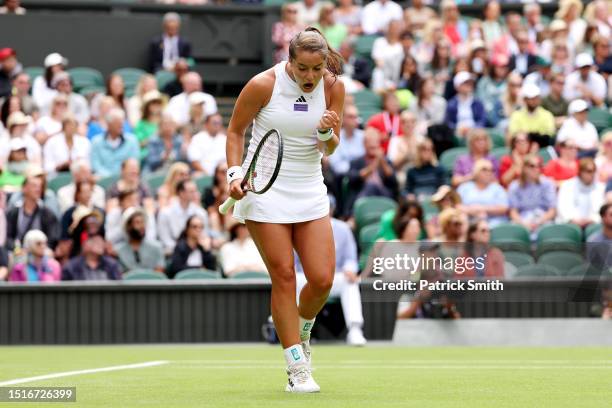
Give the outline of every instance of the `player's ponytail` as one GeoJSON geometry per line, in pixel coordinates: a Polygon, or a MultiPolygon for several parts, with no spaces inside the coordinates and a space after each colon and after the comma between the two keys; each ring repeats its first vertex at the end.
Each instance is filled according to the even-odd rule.
{"type": "Polygon", "coordinates": [[[291,60],[295,60],[298,51],[302,50],[310,52],[321,52],[326,59],[327,70],[335,76],[342,74],[343,57],[331,47],[322,33],[316,27],[309,27],[294,36],[290,42],[289,49],[289,56],[291,60]]]}

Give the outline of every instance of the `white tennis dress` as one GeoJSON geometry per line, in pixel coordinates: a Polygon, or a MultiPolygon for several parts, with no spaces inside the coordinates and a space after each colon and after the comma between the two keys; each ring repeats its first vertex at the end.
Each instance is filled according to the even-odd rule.
{"type": "Polygon", "coordinates": [[[283,139],[284,149],[282,162],[278,176],[269,190],[262,194],[247,193],[245,197],[235,204],[233,216],[241,222],[248,220],[273,223],[298,223],[322,218],[329,213],[329,201],[327,197],[327,189],[323,181],[321,166],[322,154],[317,148],[316,128],[326,108],[323,78],[311,93],[303,92],[289,76],[285,69],[287,61],[274,65],[275,81],[273,92],[269,102],[258,114],[253,122],[252,136],[248,148],[247,156],[243,165],[243,171],[246,172],[257,145],[269,129],[279,129],[283,139]]]}

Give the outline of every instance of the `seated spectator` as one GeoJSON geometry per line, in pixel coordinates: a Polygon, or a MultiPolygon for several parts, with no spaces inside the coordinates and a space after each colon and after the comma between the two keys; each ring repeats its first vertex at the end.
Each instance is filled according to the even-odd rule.
{"type": "Polygon", "coordinates": [[[591,69],[594,64],[593,57],[589,54],[583,53],[576,56],[575,63],[576,70],[567,76],[564,89],[563,95],[567,100],[571,101],[575,99],[583,99],[593,106],[600,106],[605,102],[607,86],[605,79],[598,73],[591,69]]]}
{"type": "Polygon", "coordinates": [[[550,87],[550,92],[542,101],[542,107],[552,113],[555,119],[555,124],[558,129],[567,117],[569,103],[563,96],[563,90],[565,83],[565,76],[560,73],[553,75],[550,87]]]}
{"type": "Polygon", "coordinates": [[[525,226],[529,231],[533,233],[542,225],[552,222],[556,215],[556,194],[554,182],[541,175],[540,170],[541,163],[539,157],[535,155],[529,155],[524,160],[523,170],[520,179],[512,182],[509,187],[508,192],[510,211],[510,217],[511,221],[525,226]]]}
{"type": "Polygon", "coordinates": [[[370,81],[372,73],[368,60],[355,54],[355,40],[351,38],[342,43],[338,51],[343,58],[342,75],[340,75],[340,79],[344,82],[346,93],[351,94],[370,86],[370,81]]]}
{"type": "Polygon", "coordinates": [[[48,115],[42,115],[35,124],[34,136],[41,146],[43,146],[49,138],[62,132],[62,121],[65,115],[70,112],[68,109],[68,99],[63,93],[57,93],[52,99],[51,109],[48,115]]]}
{"type": "Polygon", "coordinates": [[[434,79],[435,87],[435,93],[442,96],[445,90],[445,85],[452,78],[454,65],[451,56],[451,48],[450,43],[443,38],[442,26],[439,20],[433,20],[426,25],[425,37],[421,45],[423,49],[422,53],[431,54],[430,58],[423,58],[428,62],[426,66],[427,71],[431,73],[434,79]],[[427,50],[431,46],[431,51],[427,50]]]}
{"type": "Polygon", "coordinates": [[[140,268],[151,269],[164,273],[165,268],[165,261],[162,247],[158,241],[150,240],[146,238],[146,227],[148,220],[147,214],[143,209],[135,207],[131,207],[124,212],[122,218],[122,227],[127,239],[114,247],[119,261],[124,271],[127,271],[140,268]]]}
{"type": "Polygon", "coordinates": [[[177,241],[182,232],[188,218],[192,216],[197,216],[203,221],[205,225],[208,225],[208,218],[206,212],[197,204],[199,196],[196,184],[190,180],[186,180],[178,183],[176,188],[177,194],[177,200],[172,201],[170,205],[160,211],[158,217],[158,223],[159,237],[164,249],[165,254],[172,254],[177,241]]]}
{"type": "Polygon", "coordinates": [[[529,37],[527,31],[523,29],[521,29],[515,38],[518,48],[517,52],[510,57],[509,66],[509,71],[516,71],[524,77],[533,70],[536,64],[536,56],[531,51],[531,47],[529,37]]]}
{"type": "Polygon", "coordinates": [[[580,17],[583,9],[583,5],[581,1],[577,0],[566,0],[559,2],[559,8],[555,14],[555,17],[562,20],[566,23],[569,30],[569,36],[573,44],[580,45],[583,41],[587,24],[584,20],[580,17]]]}
{"type": "Polygon", "coordinates": [[[91,150],[91,143],[86,137],[82,136],[77,133],[78,123],[75,117],[70,114],[66,114],[62,120],[62,132],[50,137],[44,146],[43,152],[44,154],[44,169],[48,174],[52,174],[69,171],[71,166],[74,161],[81,160],[89,162],[91,150]]]}
{"type": "Polygon", "coordinates": [[[488,1],[484,6],[483,15],[484,19],[482,25],[484,37],[483,39],[485,42],[488,48],[492,48],[495,42],[501,38],[503,34],[503,28],[501,22],[501,8],[500,3],[496,0],[488,1]]]}
{"type": "Polygon", "coordinates": [[[126,159],[121,165],[121,171],[120,178],[110,186],[109,191],[110,199],[117,199],[122,191],[137,191],[139,199],[139,204],[145,208],[149,212],[153,212],[155,207],[154,202],[148,187],[142,180],[140,174],[140,168],[139,161],[135,159],[126,159]]]}
{"type": "Polygon", "coordinates": [[[508,130],[510,134],[515,134],[519,132],[531,134],[534,139],[541,146],[549,146],[556,131],[554,117],[550,112],[541,107],[540,89],[534,84],[528,83],[522,85],[521,94],[524,99],[525,107],[513,113],[510,117],[508,130]]]}
{"type": "Polygon", "coordinates": [[[369,35],[374,34],[382,34],[386,29],[391,21],[396,20],[402,20],[403,14],[402,7],[394,1],[388,0],[374,0],[366,5],[363,9],[361,23],[363,34],[369,35]]]}
{"type": "Polygon", "coordinates": [[[576,144],[573,140],[569,140],[557,143],[558,157],[548,161],[543,170],[543,174],[555,181],[559,184],[563,181],[573,178],[578,174],[578,152],[576,144]]]}
{"type": "Polygon", "coordinates": [[[7,223],[7,238],[6,245],[7,249],[12,250],[15,246],[17,241],[22,243],[27,232],[31,230],[40,230],[44,233],[48,240],[49,246],[53,249],[58,241],[60,230],[59,222],[55,214],[40,201],[43,194],[43,188],[44,182],[42,177],[31,175],[25,178],[22,189],[23,199],[15,206],[9,210],[6,215],[7,223]]]}
{"type": "Polygon", "coordinates": [[[153,90],[144,95],[142,106],[142,114],[141,118],[136,125],[134,129],[134,134],[139,142],[141,159],[145,159],[148,154],[148,150],[147,146],[150,138],[154,135],[158,133],[163,107],[163,99],[161,94],[158,90],[153,90]]]}
{"type": "Polygon", "coordinates": [[[335,16],[335,11],[336,9],[334,5],[330,3],[326,3],[321,6],[318,19],[318,23],[314,25],[317,29],[318,28],[327,40],[330,46],[334,49],[339,49],[341,45],[348,35],[348,30],[347,26],[336,21],[335,16]]]}
{"type": "MultiPolygon", "coordinates": [[[[365,130],[364,143],[365,153],[362,157],[352,160],[350,166],[348,174],[349,180],[349,184],[351,191],[356,192],[356,198],[371,196],[382,196],[393,198],[397,195],[397,191],[398,187],[393,168],[391,164],[386,158],[380,143],[380,138],[377,130],[373,128],[369,128],[365,130]]],[[[352,201],[350,203],[348,208],[352,208],[352,201]]]]}
{"type": "Polygon", "coordinates": [[[62,239],[66,239],[70,235],[69,230],[74,221],[73,215],[77,208],[86,209],[92,211],[96,210],[102,217],[102,222],[104,217],[104,208],[94,204],[93,197],[94,189],[96,185],[94,184],[92,179],[75,182],[75,188],[73,196],[73,205],[63,212],[61,219],[61,235],[62,239]]]}
{"type": "MultiPolygon", "coordinates": [[[[72,113],[77,121],[80,127],[84,130],[90,118],[88,103],[84,96],[77,93],[73,92],[73,88],[70,74],[65,71],[60,71],[53,76],[52,83],[52,87],[56,89],[58,94],[62,94],[66,96],[68,103],[68,111],[72,113]]],[[[46,106],[41,106],[41,114],[46,115],[50,110],[50,104],[46,106]]]]}
{"type": "MultiPolygon", "coordinates": [[[[124,213],[130,208],[135,207],[140,207],[139,198],[139,194],[137,190],[124,190],[119,193],[118,200],[118,206],[109,209],[106,216],[105,227],[105,236],[107,241],[113,248],[118,244],[126,239],[121,221],[124,213]]],[[[148,217],[148,221],[146,227],[146,238],[149,240],[156,240],[157,232],[154,210],[145,208],[148,217]]]]}
{"type": "Polygon", "coordinates": [[[40,107],[47,106],[56,94],[56,90],[50,85],[55,74],[61,71],[65,71],[66,67],[68,64],[68,60],[59,53],[55,52],[46,56],[44,60],[44,65],[45,69],[44,74],[34,79],[32,90],[32,96],[37,106],[40,107]]]}
{"type": "Polygon", "coordinates": [[[340,130],[340,138],[342,142],[336,149],[333,155],[329,156],[329,163],[334,174],[338,179],[347,174],[351,161],[360,157],[364,154],[364,145],[363,143],[364,131],[359,128],[359,111],[355,105],[345,105],[343,116],[342,127],[340,130]]]}
{"type": "Polygon", "coordinates": [[[523,84],[523,80],[520,74],[512,72],[507,77],[504,91],[500,99],[495,102],[492,110],[488,112],[488,120],[491,125],[495,125],[496,128],[505,131],[509,125],[509,119],[514,112],[522,109],[524,105],[522,96],[520,92],[523,84]]]}
{"type": "Polygon", "coordinates": [[[541,95],[545,98],[550,94],[550,89],[552,78],[553,72],[551,68],[551,62],[547,59],[540,56],[536,56],[535,64],[529,74],[525,76],[525,83],[531,83],[535,84],[539,87],[541,91],[541,95]]]}
{"type": "MultiPolygon", "coordinates": [[[[87,130],[87,138],[91,140],[98,135],[106,132],[108,128],[108,125],[106,121],[109,112],[114,109],[119,107],[114,98],[110,96],[104,96],[99,99],[97,107],[97,112],[94,117],[92,111],[92,119],[89,124],[87,130]]],[[[125,120],[123,124],[123,132],[127,134],[131,132],[131,127],[128,120],[125,120]]]]}
{"type": "Polygon", "coordinates": [[[190,168],[185,162],[176,162],[170,166],[164,181],[163,183],[156,192],[157,204],[158,209],[160,210],[168,206],[177,197],[176,192],[177,185],[181,181],[190,180],[190,168]]]}
{"type": "Polygon", "coordinates": [[[119,263],[111,257],[104,255],[105,251],[105,241],[101,235],[88,236],[83,246],[82,254],[72,259],[63,267],[62,274],[62,280],[66,281],[79,280],[118,280],[122,279],[119,263]]]}
{"type": "MultiPolygon", "coordinates": [[[[211,270],[216,270],[216,259],[211,250],[211,240],[205,230],[205,221],[198,215],[190,215],[187,219],[172,251],[172,255],[167,274],[169,278],[173,278],[180,271],[191,268],[203,268],[211,270]]],[[[179,224],[176,220],[174,224],[179,224]]]]}
{"type": "Polygon", "coordinates": [[[267,273],[267,268],[245,224],[240,223],[234,220],[232,224],[229,228],[230,240],[221,246],[220,253],[220,259],[224,275],[230,277],[241,272],[263,272],[267,273]]]}
{"type": "Polygon", "coordinates": [[[446,108],[446,100],[442,97],[436,94],[435,89],[435,80],[431,77],[424,77],[420,82],[416,92],[417,96],[408,107],[409,111],[415,114],[418,124],[418,131],[423,135],[430,126],[440,125],[444,123],[444,119],[446,108]]]}
{"type": "Polygon", "coordinates": [[[189,71],[190,67],[188,62],[185,58],[180,58],[175,64],[173,71],[175,75],[175,78],[164,86],[164,87],[161,91],[166,95],[171,98],[183,92],[182,82],[181,81],[183,76],[189,71]]]}
{"type": "Polygon", "coordinates": [[[383,111],[370,117],[366,125],[366,128],[375,128],[379,133],[381,139],[380,142],[384,153],[387,153],[389,142],[392,137],[402,135],[403,131],[400,125],[400,116],[401,110],[398,99],[394,92],[387,92],[382,96],[383,111]]]}
{"type": "Polygon", "coordinates": [[[192,167],[197,174],[213,175],[215,167],[221,162],[225,160],[225,155],[226,135],[223,130],[223,122],[220,114],[217,113],[207,116],[203,130],[194,136],[188,148],[187,155],[192,167]]]}
{"type": "Polygon", "coordinates": [[[205,108],[206,101],[208,100],[207,94],[200,92],[193,92],[188,96],[189,108],[189,121],[181,127],[181,132],[184,140],[184,144],[188,146],[190,144],[192,137],[203,130],[205,121],[207,118],[207,114],[205,108]]]}
{"type": "Polygon", "coordinates": [[[152,136],[147,145],[148,153],[144,160],[144,169],[148,172],[166,171],[173,163],[187,160],[186,152],[188,145],[183,140],[180,134],[178,134],[176,125],[172,117],[165,112],[161,117],[159,125],[159,129],[157,134],[152,136]]]}
{"type": "Polygon", "coordinates": [[[20,282],[52,282],[61,280],[61,268],[58,262],[49,255],[50,251],[47,245],[47,237],[41,230],[33,229],[26,233],[24,237],[24,248],[27,254],[23,263],[19,262],[14,265],[8,280],[20,282]]]}
{"type": "Polygon", "coordinates": [[[402,128],[402,136],[396,136],[391,138],[388,149],[387,156],[391,162],[396,172],[402,173],[402,179],[409,167],[413,165],[415,159],[417,154],[417,144],[424,139],[423,135],[419,134],[417,130],[418,126],[416,115],[409,111],[404,111],[400,116],[400,124],[402,128]]]}
{"type": "Polygon", "coordinates": [[[130,158],[138,160],[140,156],[139,146],[136,139],[133,135],[124,133],[123,128],[123,124],[125,120],[125,113],[120,109],[114,108],[107,114],[106,119],[108,129],[105,133],[95,136],[92,141],[92,149],[91,158],[92,168],[95,174],[99,177],[105,177],[119,175],[122,163],[126,160],[130,158]]]}
{"type": "Polygon", "coordinates": [[[557,209],[557,222],[564,223],[572,223],[584,228],[593,223],[598,223],[602,220],[599,215],[599,210],[604,203],[605,185],[597,180],[595,176],[596,168],[594,160],[590,158],[584,158],[579,161],[579,169],[578,176],[571,179],[561,184],[558,192],[557,209]]]}
{"type": "Polygon", "coordinates": [[[418,143],[416,148],[417,152],[413,167],[407,171],[405,189],[405,194],[412,198],[433,195],[446,181],[446,172],[438,163],[433,144],[430,139],[422,139],[418,143]]]}
{"type": "Polygon", "coordinates": [[[297,15],[297,22],[301,25],[305,27],[310,26],[314,26],[317,22],[319,18],[321,8],[328,3],[324,1],[312,0],[301,0],[295,3],[297,15]]]}
{"type": "Polygon", "coordinates": [[[150,74],[145,74],[140,77],[136,86],[134,95],[128,99],[126,111],[130,126],[135,127],[142,117],[144,96],[151,91],[157,91],[158,89],[156,77],[150,74]]]}
{"type": "Polygon", "coordinates": [[[485,220],[478,220],[469,225],[467,233],[466,252],[465,256],[475,259],[482,256],[485,259],[484,268],[480,269],[476,263],[473,267],[460,274],[455,274],[455,278],[487,278],[491,277],[504,278],[505,259],[502,251],[498,248],[490,246],[490,228],[489,223],[485,220]]]}
{"type": "Polygon", "coordinates": [[[506,28],[505,32],[493,45],[491,50],[493,55],[503,55],[509,59],[512,55],[518,53],[518,46],[516,38],[517,38],[519,34],[524,28],[521,15],[517,12],[513,11],[505,12],[505,24],[506,28]]]}
{"type": "Polygon", "coordinates": [[[385,36],[377,38],[374,42],[372,47],[371,56],[376,65],[372,73],[371,88],[378,93],[395,90],[398,83],[404,57],[404,50],[401,41],[401,35],[403,28],[403,22],[400,20],[392,20],[386,29],[385,36]]]}
{"type": "Polygon", "coordinates": [[[569,105],[568,111],[569,117],[563,123],[557,135],[556,141],[559,142],[570,140],[575,143],[579,150],[579,156],[593,156],[596,154],[599,142],[598,133],[594,125],[588,121],[588,103],[580,99],[572,101],[569,105]]]}
{"type": "Polygon", "coordinates": [[[523,7],[523,16],[525,16],[528,34],[530,39],[531,43],[536,44],[540,35],[544,32],[545,27],[542,22],[542,18],[541,16],[542,12],[541,7],[538,3],[525,3],[523,7]]]}
{"type": "MultiPolygon", "coordinates": [[[[91,113],[92,117],[97,118],[103,116],[101,111],[100,104],[106,97],[112,98],[114,107],[118,108],[126,112],[127,108],[127,100],[125,94],[126,90],[125,87],[125,83],[121,75],[114,73],[109,75],[106,81],[106,91],[104,94],[100,93],[96,94],[91,101],[91,113]]],[[[131,128],[129,125],[129,121],[126,117],[124,122],[127,130],[131,132],[131,128]]]]}
{"type": "Polygon", "coordinates": [[[164,70],[171,71],[179,58],[191,58],[191,43],[180,34],[181,17],[175,12],[164,13],[162,26],[163,30],[163,34],[152,39],[149,46],[149,68],[150,72],[154,73],[159,70],[164,70]]]}
{"type": "Polygon", "coordinates": [[[538,145],[530,140],[528,135],[524,133],[518,133],[511,138],[510,143],[510,154],[502,156],[499,167],[500,183],[502,186],[507,187],[513,181],[519,178],[522,173],[523,162],[526,156],[530,154],[537,153],[538,145]]]}
{"type": "MultiPolygon", "coordinates": [[[[62,214],[68,210],[75,202],[76,184],[83,182],[89,182],[94,179],[89,162],[85,160],[80,159],[72,162],[70,168],[73,181],[69,184],[60,188],[57,193],[60,212],[62,214]]],[[[86,205],[89,207],[95,206],[100,208],[104,208],[106,204],[105,197],[105,191],[100,185],[93,185],[93,189],[90,202],[86,205]]]]}
{"type": "Polygon", "coordinates": [[[335,17],[337,22],[345,25],[348,29],[349,36],[357,36],[362,34],[362,29],[361,25],[362,17],[362,9],[361,5],[356,5],[354,0],[339,0],[335,12],[335,17]]]}
{"type": "Polygon", "coordinates": [[[413,0],[408,8],[404,10],[404,16],[408,15],[411,24],[410,27],[412,31],[420,37],[422,37],[423,32],[428,22],[437,18],[436,12],[431,8],[427,6],[429,2],[422,0],[413,0]]]}
{"type": "MultiPolygon", "coordinates": [[[[603,35],[599,34],[601,35],[597,35],[593,41],[594,53],[594,61],[598,72],[604,76],[607,74],[609,79],[609,74],[612,73],[612,55],[610,55],[610,50],[609,41],[610,35],[603,35]]],[[[612,32],[612,23],[609,28],[612,32]]]]}
{"type": "Polygon", "coordinates": [[[461,198],[462,203],[459,208],[471,218],[487,220],[493,226],[500,224],[507,221],[508,205],[508,197],[503,187],[496,181],[495,177],[493,164],[489,161],[485,159],[480,159],[474,163],[472,180],[459,185],[457,192],[461,198]]]}
{"type": "Polygon", "coordinates": [[[8,261],[9,263],[8,254],[6,248],[2,245],[0,245],[0,282],[7,280],[8,276],[8,261]]]}
{"type": "Polygon", "coordinates": [[[210,231],[218,233],[218,235],[223,234],[226,229],[225,224],[230,217],[220,214],[218,208],[229,196],[229,188],[226,177],[228,167],[226,162],[224,161],[217,165],[214,175],[213,184],[212,186],[205,189],[202,195],[202,205],[208,214],[209,219],[210,231]]]}
{"type": "Polygon", "coordinates": [[[605,257],[609,257],[609,244],[612,243],[612,203],[607,203],[603,204],[599,211],[599,215],[601,220],[602,225],[602,229],[594,233],[588,237],[587,242],[590,244],[595,244],[602,243],[606,244],[604,248],[605,248],[605,257]]]}
{"type": "MultiPolygon", "coordinates": [[[[23,174],[25,178],[34,177],[39,178],[42,182],[41,194],[38,198],[46,208],[52,211],[55,216],[59,219],[61,215],[59,208],[59,204],[55,192],[52,190],[47,188],[47,177],[41,167],[34,165],[23,166],[25,170],[23,174]]],[[[6,204],[7,211],[22,204],[24,199],[22,191],[14,191],[6,204]]]]}
{"type": "Polygon", "coordinates": [[[36,139],[32,136],[28,130],[28,127],[31,123],[31,118],[25,115],[20,110],[12,113],[8,116],[6,124],[7,130],[6,132],[0,132],[0,162],[6,162],[10,153],[11,140],[16,139],[20,139],[26,147],[26,156],[29,164],[41,165],[42,159],[42,150],[40,145],[36,139]]]}
{"type": "Polygon", "coordinates": [[[459,55],[464,50],[461,50],[460,46],[463,42],[468,40],[468,32],[469,28],[467,23],[461,18],[461,15],[457,5],[456,0],[443,0],[440,4],[440,10],[444,35],[446,39],[452,46],[452,55],[459,55]]]}
{"type": "Polygon", "coordinates": [[[277,63],[289,59],[289,43],[293,37],[305,28],[301,22],[298,22],[298,4],[294,3],[286,3],[281,6],[281,20],[275,23],[272,28],[272,42],[275,46],[274,55],[274,62],[277,63]]]}
{"type": "Polygon", "coordinates": [[[28,163],[26,153],[26,147],[23,141],[19,138],[15,138],[10,140],[9,148],[10,152],[6,163],[0,164],[0,187],[3,192],[12,193],[14,194],[19,191],[25,179],[26,172],[28,167],[28,163]]]}
{"type": "Polygon", "coordinates": [[[441,185],[438,189],[431,197],[431,203],[438,209],[438,213],[428,218],[425,228],[427,233],[426,236],[432,238],[439,236],[441,233],[439,222],[439,213],[448,208],[457,208],[461,202],[461,200],[457,192],[448,185],[441,185]]]}
{"type": "Polygon", "coordinates": [[[453,170],[452,183],[455,187],[467,181],[472,180],[473,174],[474,163],[480,159],[485,159],[489,161],[493,164],[495,170],[494,174],[497,176],[499,167],[497,159],[491,153],[492,142],[489,136],[485,130],[481,128],[474,128],[468,134],[467,139],[468,153],[461,155],[456,159],[453,170]]]}
{"type": "Polygon", "coordinates": [[[447,102],[445,122],[459,137],[466,137],[470,129],[477,127],[486,128],[486,113],[482,104],[479,100],[474,97],[474,77],[468,72],[464,71],[460,71],[453,77],[453,85],[458,94],[447,102]]]}
{"type": "Polygon", "coordinates": [[[21,72],[14,77],[12,82],[13,96],[18,97],[21,101],[21,111],[27,115],[34,116],[36,120],[39,112],[39,108],[36,104],[33,98],[30,94],[31,84],[30,77],[26,72],[21,72]]]}
{"type": "Polygon", "coordinates": [[[21,0],[5,0],[2,7],[0,7],[0,15],[12,14],[17,15],[25,15],[26,13],[26,9],[20,6],[21,0]]]}
{"type": "Polygon", "coordinates": [[[104,235],[105,231],[104,226],[105,226],[104,213],[102,209],[77,205],[72,212],[66,232],[62,236],[61,240],[58,245],[55,252],[56,258],[64,264],[69,259],[79,255],[85,242],[89,236],[100,235],[104,235]]]}
{"type": "Polygon", "coordinates": [[[603,134],[601,140],[600,149],[595,161],[598,173],[597,179],[601,182],[606,183],[612,178],[612,131],[608,131],[603,134]]]}
{"type": "MultiPolygon", "coordinates": [[[[181,79],[183,88],[183,92],[171,98],[165,110],[171,114],[178,126],[185,126],[189,121],[189,115],[190,109],[189,96],[195,92],[202,92],[202,80],[200,75],[195,72],[187,72],[181,79]]],[[[211,115],[217,112],[217,105],[213,96],[204,92],[206,98],[205,105],[205,111],[206,115],[211,115]]]]}
{"type": "Polygon", "coordinates": [[[4,98],[12,94],[12,83],[15,77],[21,72],[23,68],[16,58],[16,51],[11,48],[2,48],[0,51],[0,99],[4,98]]]}
{"type": "MultiPolygon", "coordinates": [[[[477,83],[475,95],[477,99],[481,101],[486,112],[492,112],[495,108],[497,102],[502,100],[503,96],[506,91],[509,68],[508,66],[509,62],[508,58],[502,55],[496,55],[491,60],[491,67],[488,74],[480,78],[477,83]]],[[[490,119],[490,123],[497,124],[497,122],[490,119]]],[[[488,4],[497,3],[495,1],[487,3],[488,4]]]]}
{"type": "Polygon", "coordinates": [[[441,235],[435,238],[434,241],[448,243],[462,243],[466,241],[467,225],[467,216],[461,210],[454,208],[447,208],[438,215],[441,235]]]}

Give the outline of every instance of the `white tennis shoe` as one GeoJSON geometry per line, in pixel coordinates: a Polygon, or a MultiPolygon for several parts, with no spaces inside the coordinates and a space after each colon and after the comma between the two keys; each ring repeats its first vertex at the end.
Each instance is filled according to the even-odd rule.
{"type": "Polygon", "coordinates": [[[367,341],[365,338],[361,329],[357,327],[352,327],[348,332],[346,340],[348,345],[354,346],[358,346],[358,347],[366,345],[367,341]]]}
{"type": "Polygon", "coordinates": [[[320,391],[320,387],[314,380],[312,377],[311,371],[308,363],[304,362],[302,363],[297,363],[293,364],[287,368],[288,380],[285,390],[286,392],[297,393],[315,393],[320,391]]]}

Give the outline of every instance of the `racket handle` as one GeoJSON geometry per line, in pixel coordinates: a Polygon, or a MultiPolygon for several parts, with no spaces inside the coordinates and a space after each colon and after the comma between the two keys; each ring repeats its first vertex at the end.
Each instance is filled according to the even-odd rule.
{"type": "Polygon", "coordinates": [[[224,215],[233,207],[237,200],[231,197],[228,197],[223,204],[219,206],[219,209],[220,213],[224,215]]]}

